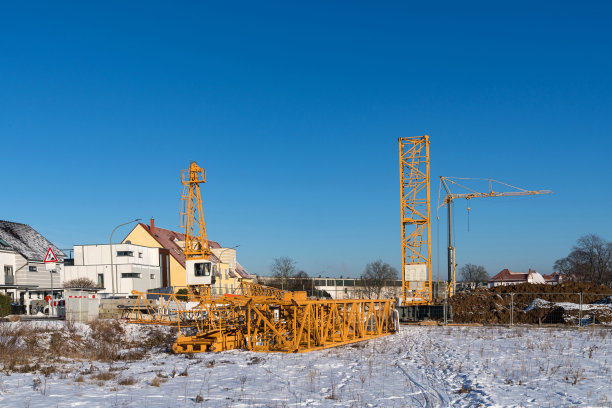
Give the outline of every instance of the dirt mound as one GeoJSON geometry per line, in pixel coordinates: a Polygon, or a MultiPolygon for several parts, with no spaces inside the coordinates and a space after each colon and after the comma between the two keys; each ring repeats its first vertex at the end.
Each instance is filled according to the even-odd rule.
{"type": "Polygon", "coordinates": [[[491,288],[456,294],[451,301],[454,322],[462,323],[505,324],[510,323],[511,294],[514,293],[513,300],[513,323],[535,324],[542,323],[553,323],[576,324],[579,316],[580,291],[583,295],[583,319],[587,318],[594,322],[612,323],[612,308],[606,308],[607,300],[612,293],[612,289],[602,285],[571,282],[558,285],[534,284],[524,284],[491,288]],[[602,306],[597,308],[588,304],[598,304],[602,306]]]}

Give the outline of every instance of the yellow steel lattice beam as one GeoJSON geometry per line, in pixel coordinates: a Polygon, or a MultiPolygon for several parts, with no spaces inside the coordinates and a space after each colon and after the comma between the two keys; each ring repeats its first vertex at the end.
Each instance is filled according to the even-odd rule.
{"type": "Polygon", "coordinates": [[[205,171],[194,162],[191,162],[189,169],[181,170],[181,181],[184,187],[182,197],[181,195],[182,205],[181,213],[182,223],[181,228],[185,228],[185,243],[184,252],[187,260],[209,259],[211,254],[207,239],[199,183],[206,183],[206,178],[205,171]]]}
{"type": "Polygon", "coordinates": [[[403,302],[407,304],[426,304],[432,302],[431,253],[430,179],[429,158],[429,135],[409,137],[399,138],[401,218],[402,274],[403,302]]]}

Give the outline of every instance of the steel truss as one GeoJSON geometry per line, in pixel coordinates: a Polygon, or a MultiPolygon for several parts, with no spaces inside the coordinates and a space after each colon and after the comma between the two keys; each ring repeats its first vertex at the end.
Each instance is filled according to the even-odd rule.
{"type": "Polygon", "coordinates": [[[227,297],[224,303],[216,301],[203,302],[202,306],[205,311],[198,315],[201,319],[196,320],[196,335],[187,335],[183,333],[194,329],[190,326],[184,327],[181,323],[184,319],[179,318],[179,335],[173,347],[174,353],[186,353],[212,351],[221,351],[238,348],[254,351],[279,352],[303,352],[337,346],[384,336],[392,333],[397,329],[394,314],[394,301],[390,299],[376,300],[312,300],[306,298],[305,292],[293,292],[286,295],[283,300],[263,297],[227,297]]]}
{"type": "Polygon", "coordinates": [[[308,299],[305,292],[289,292],[243,281],[237,293],[220,296],[215,296],[203,290],[201,294],[190,293],[186,295],[134,292],[138,296],[135,304],[126,317],[129,323],[176,326],[180,331],[172,348],[175,353],[184,353],[241,349],[256,351],[301,352],[322,349],[388,335],[398,330],[394,311],[394,301],[390,299],[374,300],[322,300],[308,299]],[[155,302],[150,300],[151,295],[158,298],[155,302]]]}
{"type": "Polygon", "coordinates": [[[429,139],[429,135],[424,136],[399,138],[400,180],[401,202],[402,270],[403,302],[407,304],[427,304],[432,302],[431,253],[430,202],[429,139]],[[424,265],[426,269],[426,275],[424,279],[416,281],[411,280],[405,275],[409,266],[424,265]]]}

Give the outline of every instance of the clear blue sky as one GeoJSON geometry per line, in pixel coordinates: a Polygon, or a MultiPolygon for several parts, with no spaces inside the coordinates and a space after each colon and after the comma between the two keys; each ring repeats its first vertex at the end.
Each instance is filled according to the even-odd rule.
{"type": "MultiPolygon", "coordinates": [[[[4,2],[0,7],[0,141],[2,165],[0,219],[28,223],[63,249],[76,244],[107,243],[112,227],[136,217],[155,217],[158,227],[179,228],[179,171],[194,160],[207,170],[208,183],[203,187],[208,236],[226,246],[240,244],[239,259],[251,273],[267,274],[274,257],[291,256],[309,275],[359,276],[367,262],[380,258],[400,268],[400,230],[398,136],[431,135],[432,197],[437,200],[438,176],[491,177],[528,189],[553,189],[549,196],[472,200],[469,234],[464,201],[456,203],[457,263],[483,264],[492,275],[502,269],[552,271],[553,261],[566,255],[579,236],[592,232],[611,240],[612,64],[612,9],[609,2],[273,2],[146,2],[4,2]]],[[[445,218],[432,224],[434,274],[437,270],[437,244],[439,239],[441,274],[445,275],[445,218]]],[[[121,240],[128,228],[115,235],[121,240]]]]}

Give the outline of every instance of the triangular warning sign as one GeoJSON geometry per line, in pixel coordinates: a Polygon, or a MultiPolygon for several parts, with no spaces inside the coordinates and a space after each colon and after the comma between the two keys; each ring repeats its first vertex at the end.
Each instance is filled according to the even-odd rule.
{"type": "Polygon", "coordinates": [[[58,259],[54,253],[51,247],[50,246],[47,252],[43,261],[45,263],[51,263],[58,262],[58,259]]]}

